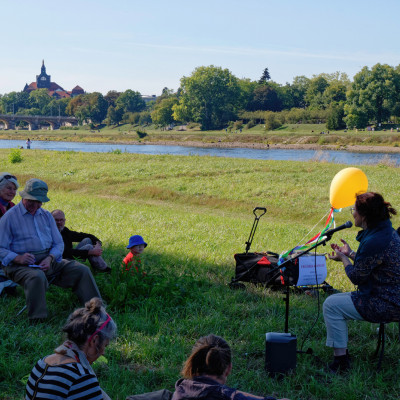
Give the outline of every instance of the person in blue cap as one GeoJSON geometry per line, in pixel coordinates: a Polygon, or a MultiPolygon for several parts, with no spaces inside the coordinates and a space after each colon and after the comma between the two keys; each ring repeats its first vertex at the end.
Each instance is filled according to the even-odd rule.
{"type": "Polygon", "coordinates": [[[144,250],[147,245],[142,236],[138,235],[134,235],[130,237],[128,246],[126,248],[130,250],[130,251],[123,260],[122,265],[124,271],[133,273],[138,272],[141,267],[141,259],[140,257],[144,250]]]}

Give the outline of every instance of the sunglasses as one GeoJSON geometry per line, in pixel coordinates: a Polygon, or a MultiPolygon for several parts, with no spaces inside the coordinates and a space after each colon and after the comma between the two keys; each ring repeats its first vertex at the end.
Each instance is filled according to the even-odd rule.
{"type": "Polygon", "coordinates": [[[12,179],[17,180],[16,176],[12,175],[7,175],[9,174],[5,175],[0,179],[0,183],[1,182],[4,180],[8,180],[12,179]]]}

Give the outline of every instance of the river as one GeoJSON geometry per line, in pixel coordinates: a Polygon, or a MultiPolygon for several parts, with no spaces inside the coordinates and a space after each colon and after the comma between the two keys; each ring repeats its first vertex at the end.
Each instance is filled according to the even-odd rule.
{"type": "MultiPolygon", "coordinates": [[[[400,165],[400,154],[396,153],[387,154],[383,153],[362,153],[334,150],[281,149],[263,149],[241,148],[213,148],[191,147],[172,145],[146,145],[124,144],[91,143],[73,142],[48,141],[32,141],[31,150],[38,149],[42,150],[96,152],[100,153],[116,151],[120,151],[130,153],[154,155],[191,155],[254,159],[267,160],[324,161],[332,163],[336,163],[354,165],[378,164],[383,162],[387,164],[396,165],[400,165]]],[[[17,148],[26,144],[21,140],[0,140],[0,148],[17,148]]]]}

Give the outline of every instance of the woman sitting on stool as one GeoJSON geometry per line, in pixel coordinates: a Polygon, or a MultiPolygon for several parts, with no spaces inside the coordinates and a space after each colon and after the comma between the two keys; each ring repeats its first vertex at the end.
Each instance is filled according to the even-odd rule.
{"type": "Polygon", "coordinates": [[[352,210],[355,226],[362,228],[356,238],[360,243],[356,254],[343,239],[341,248],[336,244],[330,245],[334,251],[328,258],[343,263],[347,276],[353,284],[358,285],[358,291],[349,293],[340,293],[332,295],[325,300],[323,307],[324,316],[327,332],[326,346],[334,348],[334,360],[329,366],[330,371],[334,373],[347,370],[350,366],[347,347],[348,341],[348,335],[347,320],[364,320],[376,323],[400,320],[400,236],[392,227],[390,219],[392,215],[397,215],[396,210],[377,193],[368,192],[357,196],[355,206],[352,210]]]}
{"type": "Polygon", "coordinates": [[[224,339],[212,334],[201,338],[197,341],[181,372],[183,379],[176,381],[175,390],[171,400],[199,399],[210,400],[254,400],[258,399],[271,400],[277,400],[273,397],[260,397],[233,389],[225,385],[228,376],[232,370],[231,353],[230,347],[224,339]]]}

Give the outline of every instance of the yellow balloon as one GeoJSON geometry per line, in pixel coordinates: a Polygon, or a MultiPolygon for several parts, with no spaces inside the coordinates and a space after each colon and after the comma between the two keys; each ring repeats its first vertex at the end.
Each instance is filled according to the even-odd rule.
{"type": "Polygon", "coordinates": [[[354,205],[357,195],[367,192],[368,188],[368,180],[364,172],[358,168],[350,167],[341,170],[336,174],[331,183],[330,190],[330,203],[333,208],[338,209],[354,205]]]}

